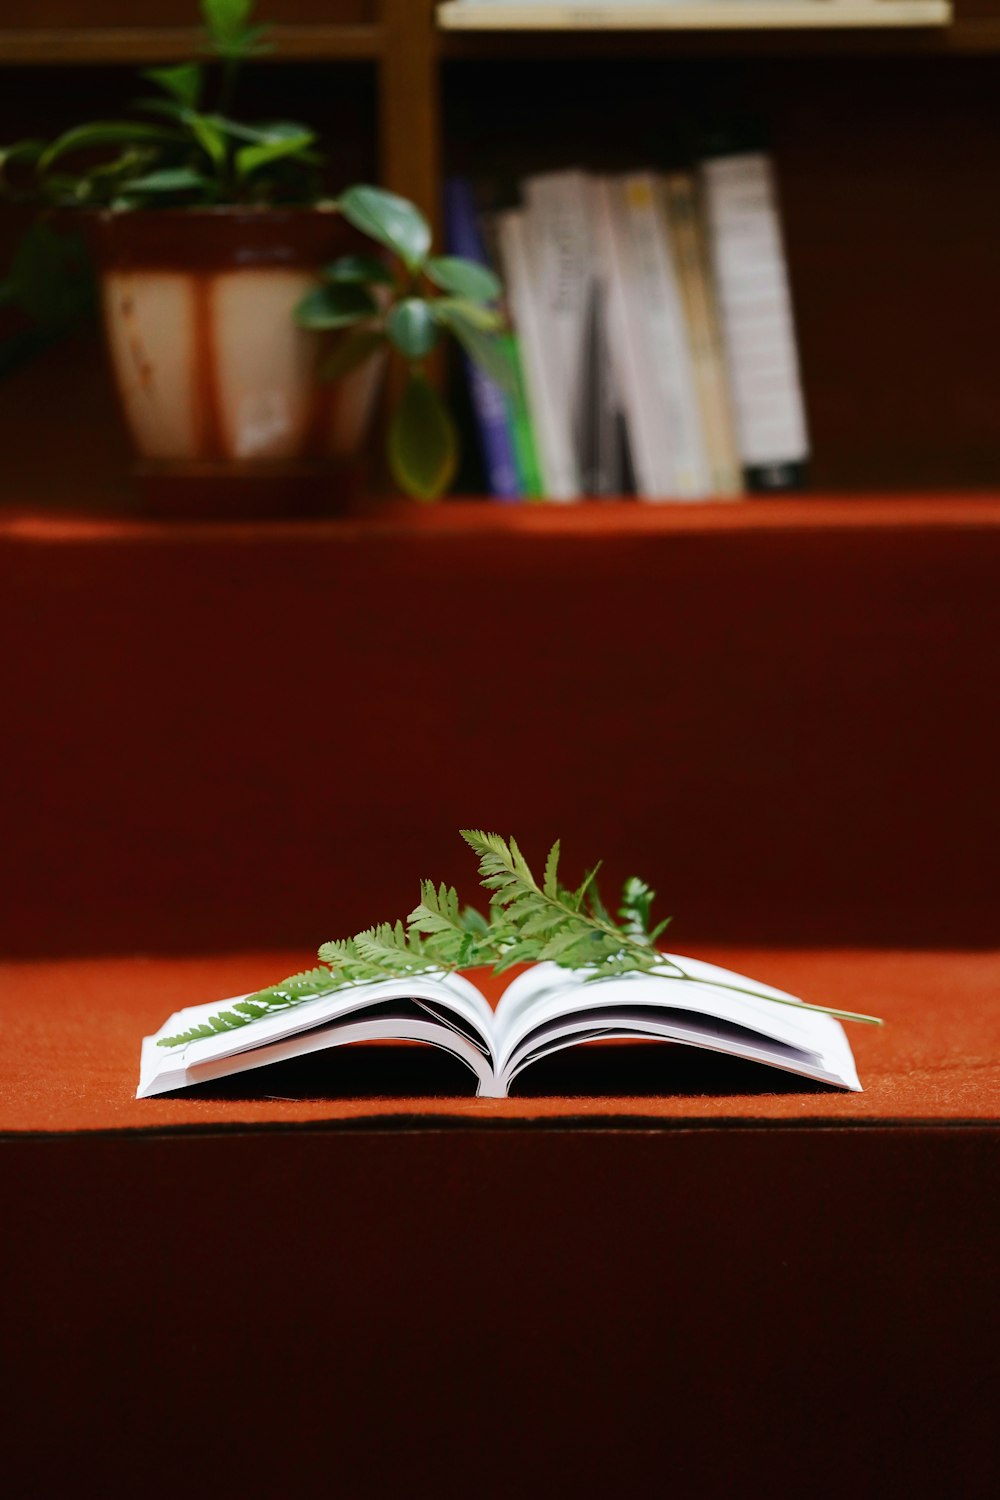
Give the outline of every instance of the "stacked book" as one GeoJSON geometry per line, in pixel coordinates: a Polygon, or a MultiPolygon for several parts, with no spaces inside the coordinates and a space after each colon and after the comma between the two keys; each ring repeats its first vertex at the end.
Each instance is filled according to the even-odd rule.
{"type": "Polygon", "coordinates": [[[771,159],[760,152],[707,159],[695,172],[636,172],[610,178],[574,170],[529,177],[521,183],[521,206],[487,214],[478,211],[472,184],[461,178],[447,183],[446,219],[451,251],[495,266],[507,290],[511,329],[507,347],[516,375],[505,391],[470,368],[471,391],[490,491],[496,498],[571,501],[587,496],[636,496],[650,501],[733,499],[749,491],[792,489],[801,484],[808,447],[790,295],[771,159]]]}

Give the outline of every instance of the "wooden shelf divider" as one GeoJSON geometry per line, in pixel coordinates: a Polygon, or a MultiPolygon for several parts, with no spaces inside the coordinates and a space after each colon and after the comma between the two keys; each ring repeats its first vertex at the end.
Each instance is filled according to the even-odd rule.
{"type": "Polygon", "coordinates": [[[569,542],[625,537],[668,538],[674,535],[830,532],[855,534],[891,531],[1000,531],[1000,494],[955,494],[844,496],[802,495],[692,504],[592,500],[570,505],[548,503],[505,505],[482,500],[450,499],[431,506],[403,500],[373,500],[345,514],[305,518],[173,520],[125,511],[10,509],[0,515],[0,542],[42,546],[115,541],[152,543],[200,540],[208,544],[237,539],[313,538],[350,543],[375,536],[426,538],[441,536],[555,538],[569,542]]]}
{"type": "MultiPolygon", "coordinates": [[[[123,27],[90,27],[0,28],[0,64],[67,64],[146,63],[182,59],[196,53],[202,44],[201,32],[195,27],[157,27],[139,25],[123,27]]],[[[268,31],[274,60],[375,60],[383,53],[384,29],[379,24],[301,24],[272,26],[268,31]]]]}

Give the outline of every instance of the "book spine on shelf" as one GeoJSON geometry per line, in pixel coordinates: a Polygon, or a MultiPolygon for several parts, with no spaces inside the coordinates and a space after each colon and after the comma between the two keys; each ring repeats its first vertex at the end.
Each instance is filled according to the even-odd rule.
{"type": "Polygon", "coordinates": [[[663,421],[671,435],[672,474],[660,498],[691,500],[706,498],[712,489],[704,432],[695,386],[693,361],[660,182],[651,173],[634,173],[624,178],[624,192],[638,284],[638,291],[652,370],[652,386],[663,421]]]}
{"type": "Polygon", "coordinates": [[[601,493],[604,487],[601,463],[607,445],[603,419],[605,403],[601,400],[600,333],[595,325],[593,257],[589,178],[581,171],[569,170],[532,176],[521,183],[536,292],[546,334],[545,352],[552,383],[567,411],[577,483],[582,494],[601,493]]]}
{"type": "Polygon", "coordinates": [[[707,253],[694,179],[690,173],[673,173],[663,179],[668,225],[686,318],[695,387],[701,416],[713,495],[720,498],[737,498],[743,493],[743,479],[735,435],[721,335],[708,266],[707,253]]]}
{"type": "Polygon", "coordinates": [[[571,170],[529,177],[522,185],[528,216],[528,228],[537,250],[536,265],[543,311],[552,338],[553,364],[569,407],[571,432],[580,487],[585,495],[617,495],[623,493],[625,475],[620,408],[609,351],[604,282],[599,272],[594,242],[594,182],[589,173],[571,170]]]}
{"type": "Polygon", "coordinates": [[[606,322],[608,355],[617,396],[623,476],[622,493],[635,492],[647,499],[663,492],[657,474],[669,469],[669,452],[661,459],[656,438],[665,436],[650,405],[650,375],[643,358],[641,331],[641,309],[632,309],[629,302],[636,288],[624,203],[619,182],[605,177],[596,177],[593,186],[594,242],[598,277],[602,285],[606,322]]]}
{"type": "Polygon", "coordinates": [[[579,497],[580,489],[564,387],[560,384],[558,363],[553,359],[553,341],[542,310],[526,213],[522,210],[506,210],[496,215],[495,225],[502,268],[511,311],[523,359],[524,378],[543,480],[545,499],[569,502],[579,497]]]}
{"type": "Polygon", "coordinates": [[[755,152],[716,157],[703,162],[701,169],[710,250],[721,315],[724,345],[734,404],[738,446],[748,488],[753,491],[790,489],[802,484],[808,445],[791,301],[772,161],[767,154],[755,152]]]}
{"type": "Polygon", "coordinates": [[[513,331],[501,336],[513,376],[513,388],[507,398],[513,450],[517,469],[520,494],[527,499],[539,499],[544,497],[544,483],[529,408],[520,342],[513,331]]]}
{"type": "Polygon", "coordinates": [[[614,284],[618,290],[617,305],[622,333],[623,386],[636,488],[641,499],[663,500],[671,493],[673,482],[673,433],[669,413],[664,411],[658,391],[653,349],[648,338],[646,301],[633,238],[624,179],[616,178],[603,181],[604,236],[613,267],[614,284]]]}
{"type": "MultiPolygon", "coordinates": [[[[511,415],[505,392],[471,358],[465,356],[464,361],[490,492],[494,498],[510,501],[518,499],[523,493],[517,460],[511,415]]],[[[488,265],[488,257],[477,223],[476,209],[471,184],[464,178],[451,178],[445,182],[445,206],[446,234],[449,253],[483,265],[488,265]]]]}
{"type": "MultiPolygon", "coordinates": [[[[511,387],[505,392],[512,448],[517,469],[520,495],[529,499],[544,499],[545,489],[537,442],[532,421],[520,338],[515,327],[508,291],[504,288],[504,309],[508,325],[506,332],[499,335],[506,351],[513,377],[511,387]]],[[[503,263],[498,240],[497,216],[496,212],[485,212],[478,217],[477,222],[489,266],[503,279],[503,263]]]]}

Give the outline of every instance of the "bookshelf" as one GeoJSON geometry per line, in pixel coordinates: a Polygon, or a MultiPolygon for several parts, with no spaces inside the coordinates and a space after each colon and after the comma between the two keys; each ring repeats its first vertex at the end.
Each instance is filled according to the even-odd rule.
{"type": "MultiPolygon", "coordinates": [[[[758,17],[756,4],[614,8],[616,29],[587,30],[585,7],[555,7],[576,24],[526,30],[536,8],[497,29],[503,7],[416,0],[270,0],[264,11],[275,27],[275,51],[251,75],[251,102],[276,113],[309,112],[331,140],[337,180],[376,175],[439,217],[442,181],[449,170],[515,175],[580,159],[616,170],[662,148],[672,114],[720,93],[759,110],[771,135],[777,161],[815,458],[810,479],[816,494],[970,493],[1000,489],[1000,449],[993,438],[1000,385],[988,332],[1000,214],[993,186],[1000,173],[993,104],[1000,66],[1000,0],[958,0],[953,9],[941,0],[829,0],[764,6],[785,22],[780,29],[744,23],[758,17]],[[824,27],[794,25],[801,12],[824,27]]],[[[190,0],[159,0],[144,8],[141,23],[125,0],[11,0],[0,22],[0,139],[53,130],[78,117],[100,117],[128,103],[131,66],[182,56],[191,49],[190,0]]],[[[128,456],[110,403],[87,376],[99,354],[94,346],[62,354],[0,390],[0,430],[13,502],[63,505],[58,463],[43,441],[48,395],[59,392],[66,448],[88,472],[88,488],[116,504],[128,504],[128,456]]],[[[8,216],[1,216],[0,253],[14,231],[8,216]]]]}

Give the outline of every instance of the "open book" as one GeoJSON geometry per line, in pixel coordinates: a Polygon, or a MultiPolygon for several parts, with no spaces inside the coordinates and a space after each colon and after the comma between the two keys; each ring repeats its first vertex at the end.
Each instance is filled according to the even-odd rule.
{"type": "MultiPolygon", "coordinates": [[[[793,997],[715,965],[664,954],[664,965],[679,964],[687,977],[676,978],[676,970],[588,980],[586,972],[539,962],[510,982],[495,1011],[471,981],[456,973],[424,974],[404,979],[356,984],[306,1001],[238,1027],[173,1048],[159,1047],[158,1040],[205,1022],[219,1011],[220,1003],[184,1009],[143,1041],[139,1099],[224,1077],[329,1047],[380,1040],[422,1042],[441,1048],[463,1061],[476,1078],[480,1097],[505,1098],[514,1080],[531,1064],[556,1051],[589,1041],[627,1038],[703,1048],[755,1061],[834,1086],[861,1091],[852,1053],[841,1024],[831,1016],[808,1008],[793,997]]],[[[669,1089],[669,1058],[664,1055],[664,1086],[669,1089]]]]}

